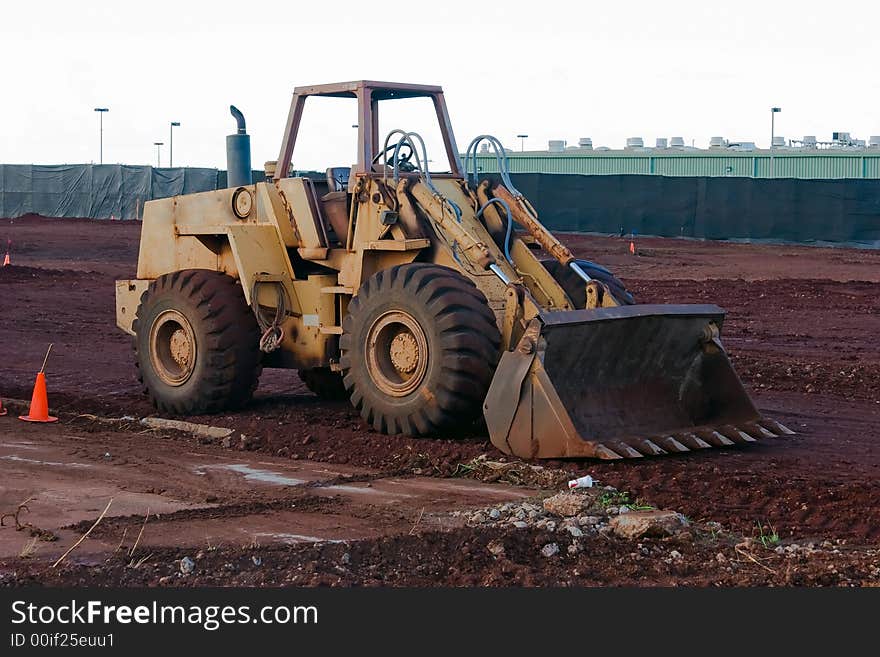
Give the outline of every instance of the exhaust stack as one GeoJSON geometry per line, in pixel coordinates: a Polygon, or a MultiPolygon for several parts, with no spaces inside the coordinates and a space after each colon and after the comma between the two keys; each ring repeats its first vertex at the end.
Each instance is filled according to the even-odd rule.
{"type": "Polygon", "coordinates": [[[233,188],[252,184],[250,137],[246,132],[246,126],[244,117],[241,111],[233,105],[230,105],[230,111],[237,123],[237,133],[226,137],[227,169],[227,187],[233,188]]]}

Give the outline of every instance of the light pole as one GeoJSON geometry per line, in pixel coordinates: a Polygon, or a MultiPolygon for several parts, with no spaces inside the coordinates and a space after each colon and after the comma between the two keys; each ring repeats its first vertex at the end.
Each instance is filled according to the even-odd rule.
{"type": "Polygon", "coordinates": [[[770,155],[770,178],[774,177],[774,164],[773,153],[775,137],[775,114],[781,112],[781,107],[771,107],[771,132],[770,155]]]}
{"type": "Polygon", "coordinates": [[[180,122],[176,122],[172,121],[170,124],[170,131],[169,154],[169,167],[173,167],[173,128],[181,126],[180,122]]]}
{"type": "Polygon", "coordinates": [[[100,145],[99,150],[100,156],[99,163],[103,165],[103,114],[109,111],[109,108],[94,108],[95,112],[99,113],[99,141],[100,145]]]}
{"type": "Polygon", "coordinates": [[[521,141],[521,152],[524,152],[524,139],[529,137],[528,136],[530,135],[524,134],[518,134],[517,136],[521,141]]]}
{"type": "Polygon", "coordinates": [[[164,142],[154,142],[154,144],[157,148],[157,168],[161,168],[161,161],[160,156],[161,150],[161,146],[164,145],[164,142]]]}

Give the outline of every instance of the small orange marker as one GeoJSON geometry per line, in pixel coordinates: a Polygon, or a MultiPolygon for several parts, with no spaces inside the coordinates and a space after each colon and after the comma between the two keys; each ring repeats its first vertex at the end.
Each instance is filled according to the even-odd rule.
{"type": "Polygon", "coordinates": [[[636,252],[635,249],[634,241],[632,239],[629,246],[629,250],[632,255],[635,255],[636,252]]]}
{"type": "Polygon", "coordinates": [[[49,415],[46,380],[44,371],[49,354],[53,345],[50,344],[42,366],[37,375],[28,414],[24,416],[19,416],[19,420],[42,423],[55,422],[59,419],[49,415]]]}

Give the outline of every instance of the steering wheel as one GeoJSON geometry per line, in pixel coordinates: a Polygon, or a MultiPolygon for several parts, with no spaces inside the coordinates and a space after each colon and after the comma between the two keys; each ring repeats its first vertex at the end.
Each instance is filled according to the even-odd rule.
{"type": "MultiPolygon", "coordinates": [[[[411,161],[415,152],[409,143],[403,142],[397,152],[398,169],[402,172],[413,172],[418,169],[411,161]]],[[[388,166],[393,168],[393,157],[395,148],[397,148],[397,144],[392,144],[375,155],[371,164],[378,164],[380,160],[385,162],[388,166]]]]}

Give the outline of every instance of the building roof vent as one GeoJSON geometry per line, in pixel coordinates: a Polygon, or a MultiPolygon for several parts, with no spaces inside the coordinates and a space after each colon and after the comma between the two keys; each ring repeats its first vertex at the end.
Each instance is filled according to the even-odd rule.
{"type": "Polygon", "coordinates": [[[802,146],[805,148],[817,148],[817,139],[815,135],[804,135],[802,142],[802,146]]]}
{"type": "Polygon", "coordinates": [[[714,136],[710,138],[709,148],[724,148],[727,144],[722,136],[714,136]]]}
{"type": "Polygon", "coordinates": [[[776,148],[781,147],[786,147],[786,141],[784,136],[774,136],[772,140],[772,147],[776,148]]]}
{"type": "Polygon", "coordinates": [[[656,143],[655,148],[660,149],[666,149],[667,147],[667,139],[662,137],[658,137],[657,139],[656,137],[656,143]]]}
{"type": "Polygon", "coordinates": [[[592,149],[592,139],[589,137],[583,137],[578,140],[578,146],[581,148],[592,149]]]}
{"type": "Polygon", "coordinates": [[[681,137],[672,136],[670,140],[670,148],[682,148],[685,146],[684,139],[681,137]]]}
{"type": "Polygon", "coordinates": [[[557,153],[565,151],[566,141],[564,140],[549,140],[548,144],[548,148],[549,152],[553,153],[557,153]]]}
{"type": "Polygon", "coordinates": [[[644,148],[644,143],[642,137],[631,137],[626,139],[626,149],[644,148]]]}
{"type": "Polygon", "coordinates": [[[869,137],[868,146],[871,148],[880,148],[880,135],[874,135],[869,137]]]}

